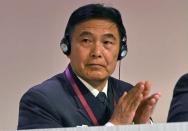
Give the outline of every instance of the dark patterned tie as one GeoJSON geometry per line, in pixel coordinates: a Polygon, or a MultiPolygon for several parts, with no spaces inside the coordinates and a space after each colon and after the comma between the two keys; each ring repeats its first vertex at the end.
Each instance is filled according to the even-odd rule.
{"type": "Polygon", "coordinates": [[[101,104],[99,105],[101,105],[100,108],[100,113],[102,113],[99,120],[98,121],[100,125],[104,125],[107,121],[108,122],[110,116],[109,115],[108,102],[106,94],[103,92],[99,92],[98,96],[97,94],[97,99],[99,100],[101,104]]]}
{"type": "Polygon", "coordinates": [[[107,98],[105,93],[103,92],[99,92],[99,95],[98,93],[97,97],[101,103],[102,102],[106,107],[107,102],[107,98]]]}

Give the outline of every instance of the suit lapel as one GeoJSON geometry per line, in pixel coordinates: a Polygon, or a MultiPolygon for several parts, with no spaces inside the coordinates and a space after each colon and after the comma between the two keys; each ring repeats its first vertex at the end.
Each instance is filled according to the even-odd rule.
{"type": "MultiPolygon", "coordinates": [[[[74,94],[73,97],[74,95],[74,99],[77,105],[77,113],[85,119],[86,119],[87,123],[86,125],[93,125],[93,123],[90,118],[88,114],[82,104],[76,93],[74,91],[72,86],[71,84],[71,89],[74,94]]],[[[85,99],[87,95],[89,95],[90,92],[89,91],[81,81],[80,81],[72,70],[71,66],[69,64],[69,68],[71,75],[72,73],[73,78],[82,94],[84,97],[85,99]]]]}

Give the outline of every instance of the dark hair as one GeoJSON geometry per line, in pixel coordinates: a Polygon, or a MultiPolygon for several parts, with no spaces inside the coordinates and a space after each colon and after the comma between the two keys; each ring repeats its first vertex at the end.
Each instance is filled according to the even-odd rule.
{"type": "Polygon", "coordinates": [[[112,7],[103,6],[105,5],[103,4],[90,4],[83,6],[75,10],[71,15],[68,22],[65,30],[65,34],[64,37],[68,38],[69,43],[71,39],[71,35],[76,25],[77,25],[88,20],[93,19],[104,19],[109,20],[116,24],[116,25],[118,28],[119,33],[120,37],[120,39],[126,38],[126,31],[124,26],[122,20],[120,12],[116,9],[112,7]]]}
{"type": "Polygon", "coordinates": [[[60,45],[61,48],[64,54],[69,55],[71,51],[71,36],[74,29],[76,25],[77,25],[88,20],[95,19],[99,19],[108,20],[116,24],[120,37],[120,49],[119,51],[118,60],[120,60],[126,56],[127,52],[127,46],[126,41],[127,43],[126,31],[123,24],[120,12],[116,9],[111,7],[107,7],[102,4],[89,4],[79,8],[72,13],[67,24],[65,31],[64,38],[61,40],[60,45]]]}

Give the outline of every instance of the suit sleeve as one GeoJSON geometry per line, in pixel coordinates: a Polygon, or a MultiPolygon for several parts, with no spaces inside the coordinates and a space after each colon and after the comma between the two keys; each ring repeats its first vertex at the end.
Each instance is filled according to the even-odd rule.
{"type": "Polygon", "coordinates": [[[60,122],[60,118],[58,118],[58,116],[54,108],[53,107],[53,102],[52,104],[46,95],[45,97],[45,94],[37,90],[31,89],[29,91],[24,94],[20,102],[19,113],[18,127],[17,128],[18,130],[23,129],[30,129],[49,128],[55,128],[62,127],[61,123],[60,122]]]}
{"type": "Polygon", "coordinates": [[[168,122],[179,122],[188,121],[188,74],[187,74],[183,76],[178,80],[178,81],[174,89],[173,97],[171,103],[168,116],[167,121],[168,122]]]}

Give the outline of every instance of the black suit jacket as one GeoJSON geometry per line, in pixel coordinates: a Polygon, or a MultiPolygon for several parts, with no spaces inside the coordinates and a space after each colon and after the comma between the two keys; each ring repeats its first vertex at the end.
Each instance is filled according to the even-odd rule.
{"type": "Polygon", "coordinates": [[[167,121],[168,122],[179,122],[188,121],[188,74],[186,74],[182,76],[178,81],[174,89],[173,97],[171,103],[168,116],[167,121]]]}
{"type": "MultiPolygon", "coordinates": [[[[46,128],[50,128],[71,127],[81,126],[83,125],[94,126],[92,122],[77,96],[74,91],[70,83],[66,77],[63,73],[61,73],[28,90],[22,97],[20,102],[19,113],[18,129],[27,129],[46,128]]],[[[111,92],[108,91],[108,97],[112,96],[117,103],[124,91],[129,91],[133,86],[129,84],[111,77],[110,77],[108,81],[108,89],[111,89],[111,92]]],[[[100,114],[100,110],[95,106],[97,106],[95,102],[95,97],[91,95],[89,91],[71,70],[71,74],[72,74],[74,79],[81,91],[83,95],[89,104],[92,110],[95,114],[98,111],[100,114]]],[[[114,106],[112,106],[111,115],[113,112],[114,106]]],[[[111,101],[111,105],[114,103],[111,101]]]]}

